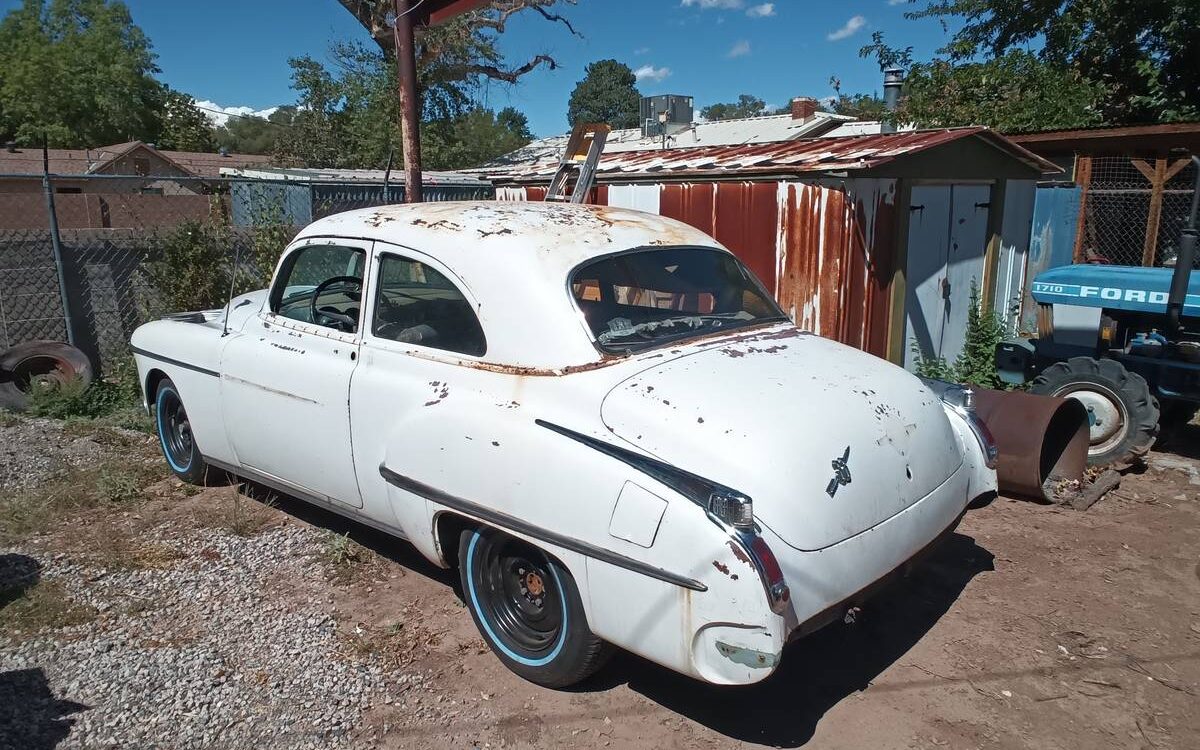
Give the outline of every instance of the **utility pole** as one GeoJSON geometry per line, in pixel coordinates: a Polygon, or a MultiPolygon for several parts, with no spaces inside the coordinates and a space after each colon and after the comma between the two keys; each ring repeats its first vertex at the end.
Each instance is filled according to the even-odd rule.
{"type": "MultiPolygon", "coordinates": [[[[401,126],[402,154],[405,171],[405,203],[417,203],[422,201],[422,174],[420,154],[419,121],[419,97],[417,89],[415,49],[413,24],[415,7],[412,0],[394,0],[395,19],[394,28],[394,38],[397,63],[398,90],[401,115],[401,126]]],[[[417,0],[417,6],[423,0],[417,0]]]]}

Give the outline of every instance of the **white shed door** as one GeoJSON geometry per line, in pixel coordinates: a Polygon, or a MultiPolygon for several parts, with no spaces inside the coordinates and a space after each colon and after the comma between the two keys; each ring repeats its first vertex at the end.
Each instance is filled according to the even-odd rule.
{"type": "Polygon", "coordinates": [[[660,213],[660,186],[656,184],[649,185],[613,185],[608,188],[608,205],[613,207],[628,208],[655,214],[660,213]]]}
{"type": "Polygon", "coordinates": [[[911,188],[906,285],[906,322],[904,362],[907,369],[915,368],[914,342],[924,357],[941,357],[951,362],[958,357],[964,345],[972,281],[981,288],[987,239],[990,185],[921,185],[911,188]]]}

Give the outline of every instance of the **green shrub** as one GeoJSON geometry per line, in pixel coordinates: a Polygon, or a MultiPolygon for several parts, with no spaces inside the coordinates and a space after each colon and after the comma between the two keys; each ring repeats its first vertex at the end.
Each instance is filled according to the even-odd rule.
{"type": "Polygon", "coordinates": [[[204,222],[189,220],[178,225],[155,243],[156,250],[142,266],[142,271],[161,296],[161,302],[171,311],[192,311],[218,308],[225,304],[230,290],[229,275],[229,262],[233,239],[228,226],[222,222],[204,222]]]}
{"type": "Polygon", "coordinates": [[[992,309],[984,309],[977,284],[972,280],[965,343],[962,351],[952,364],[941,357],[927,357],[922,353],[918,344],[914,340],[911,350],[914,354],[916,374],[924,377],[994,389],[1000,385],[995,362],[995,349],[1007,332],[1004,322],[992,309]]]}
{"type": "Polygon", "coordinates": [[[137,372],[131,356],[115,357],[107,369],[106,378],[98,379],[87,385],[77,377],[60,381],[50,380],[34,383],[31,389],[29,410],[33,415],[61,419],[103,419],[135,408],[140,410],[141,398],[137,372]]]}

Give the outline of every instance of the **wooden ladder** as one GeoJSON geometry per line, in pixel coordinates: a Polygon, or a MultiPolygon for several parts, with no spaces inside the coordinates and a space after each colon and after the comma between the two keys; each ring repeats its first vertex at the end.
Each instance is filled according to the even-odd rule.
{"type": "Polygon", "coordinates": [[[583,203],[587,198],[594,184],[596,169],[608,135],[612,126],[602,123],[579,123],[574,128],[558,167],[550,183],[544,201],[583,203]]]}

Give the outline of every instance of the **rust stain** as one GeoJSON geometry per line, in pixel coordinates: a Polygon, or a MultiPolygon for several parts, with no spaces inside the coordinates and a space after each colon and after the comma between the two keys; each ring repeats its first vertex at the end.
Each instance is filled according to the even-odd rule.
{"type": "Polygon", "coordinates": [[[295,347],[290,346],[276,342],[270,342],[273,347],[286,351],[298,353],[302,355],[305,354],[305,350],[295,347]]]}
{"type": "Polygon", "coordinates": [[[714,560],[712,564],[717,570],[726,575],[730,575],[730,572],[728,566],[720,562],[721,561],[714,560]]]}
{"type": "Polygon", "coordinates": [[[728,540],[726,543],[732,551],[736,558],[740,561],[749,565],[753,565],[747,554],[732,540],[728,540]]]}

